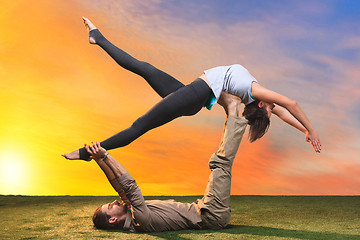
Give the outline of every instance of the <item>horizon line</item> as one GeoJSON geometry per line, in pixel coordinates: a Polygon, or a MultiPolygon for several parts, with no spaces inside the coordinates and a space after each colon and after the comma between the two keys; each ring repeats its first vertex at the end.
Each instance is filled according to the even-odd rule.
{"type": "MultiPolygon", "coordinates": [[[[323,195],[309,194],[268,194],[270,195],[264,194],[243,194],[245,195],[238,194],[230,195],[231,196],[246,196],[263,197],[261,196],[268,197],[283,197],[281,196],[288,197],[324,197],[339,196],[350,197],[348,196],[360,197],[360,194],[344,195],[346,194],[327,194],[323,195]]],[[[6,195],[4,194],[0,194],[0,197],[120,197],[117,195],[31,195],[11,194],[6,195]]],[[[145,197],[201,197],[204,195],[142,195],[145,197]]]]}

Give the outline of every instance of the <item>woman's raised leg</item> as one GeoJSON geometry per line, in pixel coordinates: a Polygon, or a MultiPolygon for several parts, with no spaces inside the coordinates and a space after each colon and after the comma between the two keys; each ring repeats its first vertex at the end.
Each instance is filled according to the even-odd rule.
{"type": "MultiPolygon", "coordinates": [[[[149,64],[139,61],[129,55],[106,40],[90,21],[84,19],[85,24],[89,27],[90,33],[90,43],[95,43],[102,47],[106,51],[123,67],[144,77],[159,95],[165,98],[156,105],[143,116],[136,120],[131,127],[120,132],[102,142],[101,145],[108,150],[124,146],[130,143],[143,134],[151,129],[158,127],[180,116],[194,115],[204,106],[211,94],[211,89],[203,80],[199,79],[189,85],[185,86],[169,75],[155,68],[149,64]]],[[[84,148],[62,155],[68,159],[81,159],[86,160],[90,157],[84,148]]]]}
{"type": "Polygon", "coordinates": [[[99,45],[102,48],[122,67],[130,71],[143,77],[156,92],[163,98],[169,94],[184,86],[183,84],[168,74],[156,68],[150,64],[136,59],[130,55],[114,45],[105,38],[100,32],[88,19],[83,17],[85,25],[89,30],[89,41],[90,43],[99,45]]]}

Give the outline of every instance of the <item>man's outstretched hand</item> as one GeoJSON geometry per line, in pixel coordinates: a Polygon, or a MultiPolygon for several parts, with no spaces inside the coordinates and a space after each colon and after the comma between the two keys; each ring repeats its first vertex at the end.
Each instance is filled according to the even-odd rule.
{"type": "Polygon", "coordinates": [[[93,143],[93,142],[89,145],[85,144],[85,147],[88,153],[90,154],[91,158],[98,162],[99,161],[105,156],[107,152],[104,148],[100,146],[100,142],[97,142],[93,143]]]}

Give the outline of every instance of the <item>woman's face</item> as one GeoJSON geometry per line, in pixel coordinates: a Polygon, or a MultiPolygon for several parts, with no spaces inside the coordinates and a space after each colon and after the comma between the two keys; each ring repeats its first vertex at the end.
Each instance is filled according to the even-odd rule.
{"type": "Polygon", "coordinates": [[[272,114],[272,111],[275,106],[274,103],[270,103],[262,101],[260,101],[258,105],[260,108],[264,108],[267,112],[268,119],[269,118],[270,118],[272,114]]]}

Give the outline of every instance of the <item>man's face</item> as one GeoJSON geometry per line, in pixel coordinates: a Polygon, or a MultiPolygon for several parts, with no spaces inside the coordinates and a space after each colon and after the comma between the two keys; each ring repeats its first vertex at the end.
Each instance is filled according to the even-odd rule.
{"type": "Polygon", "coordinates": [[[123,219],[122,218],[125,214],[126,216],[127,208],[125,204],[126,203],[121,203],[117,200],[116,200],[111,203],[105,204],[102,207],[102,211],[111,217],[115,217],[119,219],[123,219]]]}

